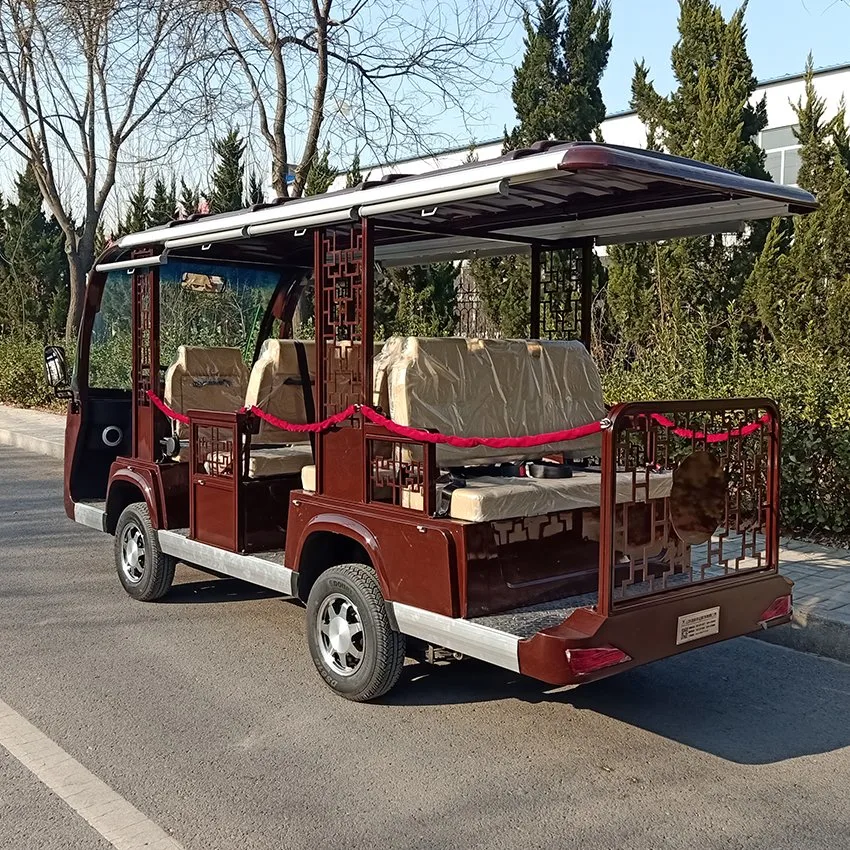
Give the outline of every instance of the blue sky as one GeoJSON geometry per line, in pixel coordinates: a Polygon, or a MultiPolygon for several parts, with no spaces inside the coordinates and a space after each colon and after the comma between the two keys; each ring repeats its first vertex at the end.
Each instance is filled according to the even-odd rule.
{"type": "MultiPolygon", "coordinates": [[[[746,18],[749,32],[748,45],[758,79],[772,78],[802,71],[809,51],[813,51],[816,68],[850,62],[850,0],[750,0],[746,18]]],[[[677,37],[678,0],[612,0],[612,23],[613,45],[607,70],[603,80],[603,93],[609,113],[627,109],[635,59],[645,58],[659,91],[669,91],[674,82],[669,63],[670,50],[677,37]]],[[[476,134],[479,141],[500,137],[505,123],[512,125],[514,118],[508,81],[503,95],[486,98],[491,118],[476,134]]],[[[506,44],[502,58],[514,64],[522,57],[522,33],[518,28],[506,44]]],[[[720,4],[727,17],[741,4],[735,0],[721,0],[720,4]]]]}

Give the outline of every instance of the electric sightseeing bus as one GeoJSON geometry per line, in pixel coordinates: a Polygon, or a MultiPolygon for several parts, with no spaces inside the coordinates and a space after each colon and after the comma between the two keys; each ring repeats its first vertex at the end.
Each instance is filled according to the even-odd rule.
{"type": "Polygon", "coordinates": [[[775,404],[767,398],[626,402],[603,398],[599,372],[588,350],[595,246],[741,231],[749,221],[809,212],[817,206],[812,195],[682,158],[596,143],[542,142],[502,157],[414,176],[395,175],[317,197],[279,200],[234,213],[196,216],[122,237],[105,251],[90,272],[73,376],[67,380],[63,350],[46,350],[48,381],[69,400],[65,449],[65,507],[70,518],[113,536],[118,577],[131,597],[150,602],[169,592],[176,561],[282,592],[306,606],[308,646],[317,670],[330,687],[349,700],[374,700],[394,686],[410,649],[473,657],[557,686],[581,683],[791,620],[791,582],[778,573],[780,420],[775,404]],[[373,284],[384,268],[509,255],[529,256],[529,339],[393,337],[376,341],[373,284]],[[251,348],[225,343],[232,324],[252,328],[251,348]],[[104,326],[107,308],[125,324],[123,335],[104,326]],[[198,325],[199,305],[214,311],[213,321],[198,325]],[[113,345],[109,357],[93,358],[97,344],[113,345]]]}

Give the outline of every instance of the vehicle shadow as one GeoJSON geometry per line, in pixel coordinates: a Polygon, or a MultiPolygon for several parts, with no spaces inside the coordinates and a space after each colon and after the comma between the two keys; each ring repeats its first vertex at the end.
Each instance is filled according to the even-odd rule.
{"type": "Polygon", "coordinates": [[[159,604],[199,604],[254,601],[263,599],[286,598],[285,594],[232,578],[210,576],[201,580],[175,583],[166,596],[161,599],[159,604]]]}
{"type": "Polygon", "coordinates": [[[845,720],[850,702],[850,666],[812,655],[797,653],[747,637],[662,661],[576,688],[558,689],[476,661],[463,661],[441,666],[419,664],[407,666],[398,687],[383,702],[397,706],[437,705],[515,699],[530,703],[558,703],[581,710],[592,711],[730,761],[745,764],[768,764],[802,756],[832,751],[850,746],[850,725],[845,720]]]}

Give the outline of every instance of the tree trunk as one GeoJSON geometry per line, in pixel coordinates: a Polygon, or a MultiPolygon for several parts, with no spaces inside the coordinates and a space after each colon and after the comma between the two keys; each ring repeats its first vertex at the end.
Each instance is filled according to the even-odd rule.
{"type": "Polygon", "coordinates": [[[66,345],[70,346],[75,343],[82,316],[85,296],[86,277],[88,272],[88,266],[77,250],[71,251],[66,248],[69,267],[69,277],[70,299],[65,331],[66,345]]]}
{"type": "Polygon", "coordinates": [[[273,151],[272,162],[272,189],[277,197],[289,197],[289,189],[286,180],[288,172],[288,167],[280,147],[276,146],[273,151]]]}

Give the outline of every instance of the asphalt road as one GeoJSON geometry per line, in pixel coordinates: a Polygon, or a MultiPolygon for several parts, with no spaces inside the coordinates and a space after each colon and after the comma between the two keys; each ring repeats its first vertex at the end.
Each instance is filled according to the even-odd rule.
{"type": "MultiPolygon", "coordinates": [[[[747,639],[680,656],[582,689],[551,693],[539,684],[472,661],[437,668],[408,664],[401,686],[381,704],[355,705],[336,697],[320,682],[306,651],[302,608],[266,592],[232,580],[215,580],[182,566],[170,598],[159,604],[137,603],[124,594],[113,571],[112,538],[72,524],[62,513],[60,463],[0,446],[0,698],[183,845],[200,850],[248,848],[634,848],[829,848],[850,848],[850,667],[747,639]]],[[[109,844],[0,746],[0,847],[27,850],[109,848],[109,844]]]]}

